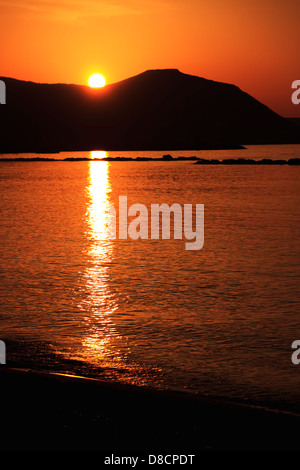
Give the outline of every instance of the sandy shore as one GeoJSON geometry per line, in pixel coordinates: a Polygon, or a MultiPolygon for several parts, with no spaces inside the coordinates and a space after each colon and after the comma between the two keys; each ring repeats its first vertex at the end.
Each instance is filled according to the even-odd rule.
{"type": "Polygon", "coordinates": [[[15,370],[0,366],[1,396],[1,424],[2,432],[0,449],[93,449],[117,451],[132,449],[144,451],[156,450],[181,451],[187,450],[195,452],[205,449],[299,449],[298,431],[300,422],[300,416],[292,414],[198,398],[182,393],[154,391],[142,388],[101,382],[97,380],[49,373],[41,373],[23,370],[15,370]]]}

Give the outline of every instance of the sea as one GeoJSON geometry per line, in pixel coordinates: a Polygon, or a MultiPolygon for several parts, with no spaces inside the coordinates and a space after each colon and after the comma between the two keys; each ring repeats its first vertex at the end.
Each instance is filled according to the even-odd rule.
{"type": "Polygon", "coordinates": [[[300,145],[266,145],[237,150],[131,152],[67,152],[45,155],[31,154],[1,155],[0,168],[1,213],[0,234],[0,265],[1,277],[0,338],[6,345],[6,367],[11,367],[97,378],[108,382],[128,384],[162,390],[172,390],[194,395],[291,411],[300,411],[300,364],[292,363],[293,341],[300,340],[299,239],[300,217],[300,167],[289,165],[197,165],[192,160],[154,161],[165,154],[221,160],[225,158],[280,159],[300,158],[300,145]],[[171,226],[170,239],[111,238],[108,230],[109,206],[118,207],[119,196],[126,196],[128,205],[141,204],[148,208],[153,204],[204,205],[204,244],[200,250],[186,250],[186,239],[174,238],[171,226]],[[152,157],[153,161],[99,161],[106,157],[146,157],[152,157]],[[32,161],[33,157],[53,158],[58,161],[32,161]]]}

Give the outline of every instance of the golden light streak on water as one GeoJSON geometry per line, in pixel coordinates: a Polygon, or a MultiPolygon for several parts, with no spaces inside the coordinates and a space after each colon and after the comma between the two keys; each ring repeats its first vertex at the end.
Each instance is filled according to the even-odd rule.
{"type": "MultiPolygon", "coordinates": [[[[86,215],[88,230],[87,236],[90,241],[90,245],[88,253],[89,263],[84,274],[85,286],[88,296],[82,307],[85,313],[84,319],[88,326],[88,334],[82,339],[83,357],[90,362],[107,366],[107,359],[119,362],[120,358],[115,343],[119,337],[110,315],[117,309],[117,304],[109,286],[109,266],[112,260],[113,254],[112,242],[109,238],[109,196],[111,189],[109,178],[109,162],[99,161],[90,161],[87,193],[89,200],[86,215]]],[[[98,152],[92,152],[92,158],[98,158],[98,152]]]]}

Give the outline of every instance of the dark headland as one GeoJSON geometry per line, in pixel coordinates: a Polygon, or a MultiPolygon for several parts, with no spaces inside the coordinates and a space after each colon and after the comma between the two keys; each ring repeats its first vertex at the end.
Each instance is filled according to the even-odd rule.
{"type": "Polygon", "coordinates": [[[252,144],[277,144],[300,143],[300,130],[296,123],[280,116],[248,94],[233,85],[214,81],[182,73],[174,68],[167,70],[150,70],[120,82],[106,86],[102,89],[92,89],[86,86],[62,84],[41,84],[0,77],[6,83],[6,105],[0,106],[0,153],[51,153],[59,151],[112,150],[187,150],[214,149],[233,149],[252,144]]]}

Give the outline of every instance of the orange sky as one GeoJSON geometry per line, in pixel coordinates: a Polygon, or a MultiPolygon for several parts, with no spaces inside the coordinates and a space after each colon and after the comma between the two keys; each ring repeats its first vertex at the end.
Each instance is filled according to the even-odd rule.
{"type": "Polygon", "coordinates": [[[284,116],[300,117],[300,105],[293,105],[291,101],[291,85],[294,80],[300,80],[299,53],[300,35],[300,0],[0,0],[1,26],[0,76],[4,76],[39,82],[87,84],[88,76],[97,72],[105,76],[107,83],[115,82],[147,70],[157,68],[177,68],[181,71],[211,79],[235,84],[284,116]]]}

